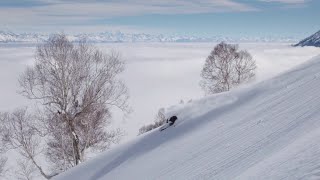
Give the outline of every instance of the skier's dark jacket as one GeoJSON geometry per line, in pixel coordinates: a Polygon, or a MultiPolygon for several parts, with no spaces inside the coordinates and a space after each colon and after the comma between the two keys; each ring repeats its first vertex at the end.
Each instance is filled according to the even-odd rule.
{"type": "Polygon", "coordinates": [[[170,126],[174,124],[177,119],[178,119],[177,116],[172,116],[169,120],[170,125],[169,123],[170,126]]]}

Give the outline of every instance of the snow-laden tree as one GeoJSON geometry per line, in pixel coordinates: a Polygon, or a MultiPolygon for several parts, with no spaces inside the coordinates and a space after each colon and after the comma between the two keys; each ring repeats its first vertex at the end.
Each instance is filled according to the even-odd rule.
{"type": "Polygon", "coordinates": [[[241,84],[249,81],[255,77],[256,64],[250,53],[245,50],[239,50],[237,45],[221,42],[217,45],[216,45],[207,58],[204,66],[201,73],[202,81],[201,79],[200,85],[204,91],[208,94],[218,93],[228,91],[232,88],[241,84]]]}
{"type": "Polygon", "coordinates": [[[116,143],[122,135],[121,130],[110,131],[106,131],[106,128],[109,124],[112,116],[111,111],[112,106],[118,108],[125,113],[129,112],[127,87],[118,78],[120,73],[124,71],[124,63],[116,53],[106,54],[97,48],[84,41],[77,43],[70,42],[64,34],[57,34],[52,36],[46,43],[37,46],[35,56],[35,63],[26,69],[19,79],[22,95],[41,104],[37,117],[32,120],[37,121],[35,128],[40,134],[46,138],[47,146],[46,157],[54,164],[53,170],[57,172],[64,171],[69,168],[78,165],[81,161],[85,160],[86,151],[90,150],[103,150],[109,147],[111,143],[116,143]]]}

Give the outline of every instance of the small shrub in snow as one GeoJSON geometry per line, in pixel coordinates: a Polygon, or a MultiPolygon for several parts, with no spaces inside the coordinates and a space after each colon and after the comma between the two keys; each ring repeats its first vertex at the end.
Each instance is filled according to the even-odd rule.
{"type": "Polygon", "coordinates": [[[139,134],[137,135],[140,135],[147,132],[152,130],[161,126],[165,123],[166,123],[166,121],[164,113],[164,109],[162,107],[158,112],[158,114],[156,115],[154,123],[152,124],[142,126],[139,130],[139,134]]]}

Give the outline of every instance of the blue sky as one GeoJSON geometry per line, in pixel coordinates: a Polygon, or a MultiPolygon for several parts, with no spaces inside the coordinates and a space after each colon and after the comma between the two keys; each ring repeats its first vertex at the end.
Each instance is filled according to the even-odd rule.
{"type": "Polygon", "coordinates": [[[57,32],[61,31],[73,33],[80,33],[112,31],[156,33],[205,36],[213,36],[217,35],[237,37],[242,36],[294,36],[303,37],[320,30],[320,0],[90,0],[0,0],[0,30],[10,30],[16,32],[57,32]]]}

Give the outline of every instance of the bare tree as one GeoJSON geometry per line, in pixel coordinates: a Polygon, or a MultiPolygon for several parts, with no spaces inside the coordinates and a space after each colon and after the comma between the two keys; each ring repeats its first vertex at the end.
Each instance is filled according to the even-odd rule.
{"type": "Polygon", "coordinates": [[[247,82],[254,78],[255,76],[256,65],[254,60],[251,55],[247,51],[243,50],[239,51],[238,49],[238,45],[228,44],[222,42],[217,45],[213,49],[207,59],[201,73],[202,81],[201,79],[200,85],[204,91],[208,94],[218,93],[228,91],[232,88],[242,83],[247,82]]]}
{"type": "Polygon", "coordinates": [[[2,134],[2,138],[6,145],[8,149],[16,149],[19,153],[25,160],[18,163],[22,171],[20,173],[24,174],[28,171],[28,174],[34,173],[29,170],[37,168],[44,177],[48,179],[53,177],[44,172],[44,171],[35,158],[41,153],[42,149],[40,146],[41,141],[38,130],[36,127],[35,121],[33,120],[31,115],[27,113],[27,108],[19,108],[21,109],[16,109],[13,113],[9,114],[9,113],[4,114],[5,121],[3,130],[2,134]],[[32,166],[26,165],[32,163],[32,166]]]}
{"type": "Polygon", "coordinates": [[[55,34],[47,42],[38,46],[36,50],[35,59],[35,64],[27,69],[18,80],[22,89],[21,94],[30,99],[35,100],[43,105],[40,110],[38,121],[36,128],[38,132],[44,131],[47,139],[47,149],[46,154],[49,160],[55,165],[55,169],[58,173],[78,164],[85,159],[85,152],[89,149],[95,149],[100,150],[108,148],[110,144],[118,142],[123,133],[119,130],[106,132],[106,127],[110,122],[112,115],[110,111],[111,107],[117,107],[125,113],[130,111],[128,104],[128,95],[126,86],[118,79],[118,75],[124,70],[124,63],[116,53],[106,54],[102,53],[99,49],[83,41],[76,44],[71,43],[64,34],[55,34]]]}
{"type": "Polygon", "coordinates": [[[3,136],[5,133],[5,127],[4,127],[7,115],[6,113],[0,113],[0,177],[4,176],[6,171],[6,168],[5,168],[7,160],[7,156],[6,158],[4,155],[8,148],[6,142],[4,140],[3,136]]]}

